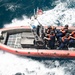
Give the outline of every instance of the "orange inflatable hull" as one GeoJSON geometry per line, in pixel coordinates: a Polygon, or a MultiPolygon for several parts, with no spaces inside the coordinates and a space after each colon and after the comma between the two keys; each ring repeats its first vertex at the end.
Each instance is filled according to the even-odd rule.
{"type": "MultiPolygon", "coordinates": [[[[8,46],[1,43],[0,44],[0,50],[4,50],[4,51],[12,53],[18,55],[30,56],[35,57],[48,57],[49,58],[53,57],[56,58],[54,57],[59,58],[75,58],[75,51],[67,50],[54,50],[40,49],[33,49],[27,48],[29,49],[25,48],[27,49],[23,48],[25,49],[20,49],[12,48],[8,46]]],[[[1,31],[5,31],[14,29],[18,28],[19,29],[23,28],[22,29],[26,28],[29,29],[31,28],[27,26],[22,26],[18,27],[15,27],[11,28],[13,27],[0,29],[1,31]]],[[[70,27],[70,30],[75,30],[75,28],[74,27],[70,27]]],[[[60,28],[59,26],[58,28],[60,28]]]]}

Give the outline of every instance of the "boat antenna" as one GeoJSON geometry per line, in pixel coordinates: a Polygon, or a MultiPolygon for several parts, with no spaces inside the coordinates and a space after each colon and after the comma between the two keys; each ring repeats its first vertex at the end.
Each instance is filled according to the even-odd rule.
{"type": "Polygon", "coordinates": [[[38,16],[38,12],[39,8],[37,6],[37,14],[38,16]]]}
{"type": "Polygon", "coordinates": [[[35,9],[34,8],[34,18],[36,14],[35,9]]]}

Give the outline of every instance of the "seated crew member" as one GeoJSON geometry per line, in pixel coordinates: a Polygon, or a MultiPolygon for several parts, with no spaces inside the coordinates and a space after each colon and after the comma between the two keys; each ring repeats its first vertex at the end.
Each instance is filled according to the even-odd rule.
{"type": "Polygon", "coordinates": [[[50,32],[52,29],[51,25],[50,27],[49,25],[48,28],[46,30],[46,34],[50,34],[50,32]]]}
{"type": "MultiPolygon", "coordinates": [[[[47,36],[49,36],[52,29],[52,27],[51,26],[47,26],[49,27],[45,30],[44,37],[47,38],[49,37],[47,36]]],[[[47,40],[45,38],[44,40],[45,44],[47,44],[47,40]]]]}
{"type": "Polygon", "coordinates": [[[54,32],[56,36],[58,30],[57,30],[55,26],[52,26],[52,29],[54,32]]]}
{"type": "Polygon", "coordinates": [[[69,47],[74,47],[75,43],[75,31],[72,31],[71,35],[70,33],[71,38],[69,42],[69,47]]]}
{"type": "Polygon", "coordinates": [[[55,30],[57,28],[55,26],[51,26],[52,30],[55,30]]]}
{"type": "Polygon", "coordinates": [[[69,33],[66,33],[66,35],[60,38],[61,42],[59,45],[59,49],[68,49],[68,47],[69,41],[71,37],[70,37],[69,33]]]}
{"type": "Polygon", "coordinates": [[[48,36],[45,38],[48,44],[48,47],[52,49],[56,48],[55,47],[55,35],[54,31],[51,31],[49,35],[48,33],[48,36]]]}
{"type": "Polygon", "coordinates": [[[59,30],[57,30],[56,37],[59,43],[59,38],[65,36],[65,35],[68,31],[68,25],[65,25],[64,28],[63,28],[59,30]]]}

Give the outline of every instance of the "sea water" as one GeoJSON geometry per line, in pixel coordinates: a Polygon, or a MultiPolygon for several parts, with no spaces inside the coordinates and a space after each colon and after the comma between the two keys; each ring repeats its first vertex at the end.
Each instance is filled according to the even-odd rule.
{"type": "MultiPolygon", "coordinates": [[[[38,3],[35,3],[37,2],[33,0],[29,0],[32,2],[28,3],[30,1],[26,0],[28,1],[22,0],[16,0],[18,1],[12,0],[13,1],[8,0],[2,1],[4,0],[0,0],[0,5],[1,3],[0,7],[1,11],[0,12],[0,23],[1,28],[4,27],[22,26],[30,25],[28,26],[30,26],[31,21],[29,16],[33,15],[33,11],[35,7],[36,10],[38,6],[39,7],[43,9],[43,15],[41,15],[38,17],[38,21],[43,25],[48,25],[61,26],[65,26],[63,25],[68,24],[70,28],[70,26],[75,26],[75,0],[47,0],[48,1],[44,0],[37,0],[38,3]],[[34,7],[32,8],[31,6],[27,6],[26,4],[32,5],[29,3],[32,3],[34,7]],[[33,9],[28,13],[32,15],[28,15],[27,13],[31,8],[33,9]]],[[[0,51],[0,75],[75,75],[75,60],[73,59],[58,59],[54,58],[53,59],[51,58],[49,59],[45,58],[47,59],[41,58],[34,58],[22,56],[15,55],[5,52],[1,50],[0,51]]]]}

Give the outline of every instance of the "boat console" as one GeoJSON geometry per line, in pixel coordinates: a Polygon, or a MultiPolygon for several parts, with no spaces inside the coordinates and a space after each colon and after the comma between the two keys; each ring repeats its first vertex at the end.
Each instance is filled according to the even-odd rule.
{"type": "Polygon", "coordinates": [[[30,48],[34,47],[34,38],[35,38],[32,32],[23,32],[21,36],[21,46],[24,48],[32,47],[30,48]]]}

